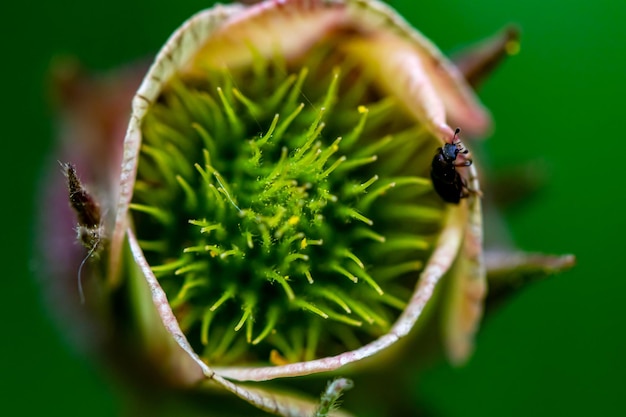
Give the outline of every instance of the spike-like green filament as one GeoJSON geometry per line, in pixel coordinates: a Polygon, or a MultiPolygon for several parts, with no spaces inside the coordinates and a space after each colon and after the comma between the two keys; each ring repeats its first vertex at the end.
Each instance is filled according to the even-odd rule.
{"type": "Polygon", "coordinates": [[[397,251],[416,250],[427,250],[432,244],[426,239],[420,236],[414,235],[409,235],[400,234],[396,235],[387,237],[385,245],[380,250],[388,253],[397,251]]]}
{"type": "Polygon", "coordinates": [[[304,300],[300,299],[294,299],[292,302],[293,305],[301,308],[315,314],[325,319],[329,317],[328,313],[325,312],[320,308],[304,300]]]}
{"type": "Polygon", "coordinates": [[[304,353],[304,360],[306,361],[315,359],[316,355],[317,347],[319,343],[319,340],[321,329],[322,324],[320,320],[316,320],[311,322],[307,329],[307,334],[306,345],[304,353]]]}
{"type": "Polygon", "coordinates": [[[274,330],[279,318],[280,310],[277,306],[271,306],[267,314],[265,326],[260,333],[252,342],[253,345],[257,345],[262,341],[274,330]]]}
{"type": "Polygon", "coordinates": [[[344,276],[354,283],[358,283],[358,278],[347,270],[341,266],[335,263],[336,264],[331,264],[330,268],[334,271],[344,276]]]}
{"type": "Polygon", "coordinates": [[[352,311],[343,298],[336,293],[336,292],[329,288],[322,288],[314,290],[317,294],[335,303],[343,309],[347,314],[351,314],[352,311]]]}
{"type": "Polygon", "coordinates": [[[193,280],[193,279],[185,282],[176,296],[171,302],[172,308],[175,308],[181,305],[187,301],[189,292],[193,289],[197,287],[202,287],[208,284],[206,279],[199,279],[193,280]]]}
{"type": "Polygon", "coordinates": [[[285,108],[289,108],[294,106],[298,99],[302,94],[302,88],[305,81],[307,77],[309,72],[309,68],[305,66],[301,68],[296,80],[288,95],[285,108]]]}
{"type": "Polygon", "coordinates": [[[348,158],[344,156],[341,158],[341,165],[334,168],[339,172],[350,171],[360,167],[366,165],[373,163],[378,159],[377,155],[367,156],[369,157],[357,158],[348,159],[348,158]]]}
{"type": "Polygon", "coordinates": [[[172,273],[190,262],[188,258],[181,258],[175,261],[160,265],[152,266],[151,269],[153,273],[157,276],[160,274],[172,273]]]}
{"type": "Polygon", "coordinates": [[[186,209],[190,211],[196,211],[198,206],[198,201],[196,193],[194,191],[185,179],[181,176],[177,174],[176,179],[180,185],[184,192],[186,209]]]}
{"type": "Polygon", "coordinates": [[[342,249],[339,254],[351,260],[362,269],[366,268],[365,267],[365,266],[361,260],[351,251],[347,249],[342,249]]]}
{"type": "Polygon", "coordinates": [[[376,313],[371,309],[364,304],[357,300],[352,298],[348,298],[346,300],[349,304],[351,308],[356,314],[364,319],[367,323],[372,324],[376,323],[381,326],[387,326],[388,322],[381,316],[376,313]]]}
{"type": "Polygon", "coordinates": [[[210,324],[215,314],[213,309],[207,308],[202,318],[201,329],[201,341],[202,345],[206,346],[209,342],[208,335],[210,324]]]}
{"type": "Polygon", "coordinates": [[[283,276],[275,271],[269,271],[267,274],[268,278],[271,280],[277,281],[281,286],[290,301],[292,301],[295,299],[295,295],[291,287],[288,282],[288,277],[283,276]]]}
{"type": "Polygon", "coordinates": [[[166,241],[162,240],[140,240],[138,243],[144,251],[158,252],[161,253],[165,251],[166,251],[168,246],[166,241]]]}
{"type": "Polygon", "coordinates": [[[423,265],[423,262],[418,260],[412,260],[405,262],[382,267],[377,267],[373,269],[371,273],[376,276],[379,281],[387,281],[398,277],[411,272],[416,272],[422,269],[423,265]]]}
{"type": "Polygon", "coordinates": [[[401,311],[407,306],[407,302],[402,300],[399,298],[389,294],[390,293],[384,293],[386,294],[381,294],[380,301],[401,311]]]}
{"type": "Polygon", "coordinates": [[[290,114],[277,125],[279,126],[275,129],[275,133],[274,135],[276,139],[281,139],[291,124],[301,112],[305,107],[304,103],[300,103],[291,114],[290,114]]]}
{"type": "MultiPolygon", "coordinates": [[[[275,130],[278,123],[279,118],[279,114],[275,114],[274,118],[273,118],[270,126],[267,131],[265,135],[255,142],[253,143],[259,148],[265,145],[270,138],[272,138],[272,136],[275,130]]],[[[258,161],[253,161],[254,163],[258,163],[258,161]]]]}
{"type": "Polygon", "coordinates": [[[362,322],[353,318],[351,316],[334,312],[335,311],[329,311],[327,314],[329,318],[335,321],[346,324],[350,326],[359,327],[362,325],[362,322]]]}
{"type": "Polygon", "coordinates": [[[144,213],[149,215],[158,221],[165,225],[169,225],[173,221],[170,213],[162,209],[157,208],[157,207],[140,204],[130,204],[130,209],[135,211],[144,213]]]}
{"type": "Polygon", "coordinates": [[[233,94],[240,102],[244,104],[251,116],[256,117],[261,115],[262,109],[253,101],[249,99],[238,89],[234,88],[233,90],[233,94]]]}
{"type": "Polygon", "coordinates": [[[231,345],[236,338],[239,332],[234,331],[237,323],[232,323],[230,324],[232,331],[224,329],[220,337],[216,337],[217,342],[217,346],[212,350],[212,356],[218,358],[222,357],[229,349],[231,345]]]}
{"type": "Polygon", "coordinates": [[[363,280],[371,287],[380,295],[384,295],[384,292],[378,284],[364,269],[358,268],[353,268],[354,274],[359,278],[363,280]]]}
{"type": "Polygon", "coordinates": [[[390,214],[403,221],[412,220],[426,222],[435,222],[440,220],[443,216],[442,210],[429,207],[418,206],[408,203],[406,204],[390,204],[387,209],[388,209],[390,214]]]}
{"type": "Polygon", "coordinates": [[[235,290],[232,286],[224,292],[221,296],[210,308],[211,311],[215,311],[226,301],[231,298],[235,295],[235,290]]]}
{"type": "Polygon", "coordinates": [[[174,272],[175,275],[182,275],[186,274],[190,272],[194,272],[198,271],[201,272],[205,270],[206,270],[206,262],[204,261],[199,261],[195,262],[192,262],[180,268],[175,271],[174,272]]]}
{"type": "Polygon", "coordinates": [[[386,242],[386,238],[370,229],[361,227],[354,230],[354,235],[355,239],[366,239],[381,243],[386,242]]]}
{"type": "Polygon", "coordinates": [[[357,124],[352,131],[348,134],[344,143],[346,147],[351,147],[357,142],[361,135],[364,129],[365,123],[367,121],[367,117],[369,113],[369,109],[364,106],[358,106],[357,109],[360,115],[359,120],[357,124]]]}

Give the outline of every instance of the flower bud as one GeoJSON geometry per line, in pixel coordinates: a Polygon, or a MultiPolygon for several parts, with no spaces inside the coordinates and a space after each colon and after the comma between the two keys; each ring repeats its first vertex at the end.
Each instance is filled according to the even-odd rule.
{"type": "MultiPolygon", "coordinates": [[[[463,75],[477,79],[502,51],[502,42],[489,43],[466,56],[458,69],[435,46],[383,2],[359,0],[273,0],[250,5],[217,5],[190,18],[172,35],[156,57],[131,100],[127,82],[137,81],[136,72],[127,72],[116,84],[96,83],[105,93],[92,101],[93,89],[81,88],[78,75],[62,90],[70,109],[62,156],[76,221],[60,195],[58,178],[51,187],[51,206],[59,220],[46,232],[52,259],[63,259],[50,273],[62,277],[60,293],[73,315],[83,310],[85,327],[98,330],[91,347],[107,348],[122,371],[141,380],[148,377],[179,392],[187,390],[213,397],[227,391],[264,411],[286,416],[310,416],[319,411],[315,391],[300,377],[366,374],[381,364],[391,370],[416,351],[416,343],[435,319],[442,327],[442,347],[452,363],[462,363],[471,353],[487,290],[487,272],[483,256],[481,192],[476,169],[452,127],[460,126],[467,137],[483,136],[490,128],[490,116],[474,95],[463,75]],[[293,380],[309,398],[279,390],[273,379],[288,387],[293,380]],[[75,223],[86,251],[72,245],[71,222],[75,223]],[[86,303],[83,308],[72,286],[76,273],[86,303]],[[455,152],[441,155],[443,166],[435,164],[445,143],[455,152]],[[440,186],[458,195],[451,201],[441,193],[440,186]],[[124,135],[121,125],[127,110],[131,115],[124,135]]],[[[352,383],[339,379],[326,389],[333,401],[352,383]]]]}

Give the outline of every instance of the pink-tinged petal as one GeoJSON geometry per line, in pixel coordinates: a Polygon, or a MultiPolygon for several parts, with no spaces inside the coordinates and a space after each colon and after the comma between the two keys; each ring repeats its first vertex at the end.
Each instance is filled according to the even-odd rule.
{"type": "MultiPolygon", "coordinates": [[[[417,57],[421,64],[418,68],[412,68],[409,62],[404,69],[415,75],[420,71],[424,71],[438,94],[446,111],[446,118],[443,122],[437,118],[428,123],[435,135],[445,134],[444,139],[452,142],[453,132],[445,125],[462,126],[466,135],[479,136],[486,134],[491,126],[491,116],[475,96],[461,74],[448,59],[444,57],[437,47],[409,24],[398,14],[383,2],[356,0],[345,2],[349,7],[350,21],[357,29],[369,32],[383,32],[393,37],[398,44],[391,48],[400,54],[406,54],[417,57]]],[[[426,103],[420,102],[421,96],[401,95],[409,109],[414,106],[425,107],[426,103]]],[[[383,49],[377,54],[372,54],[371,60],[384,61],[390,58],[383,49]]],[[[392,80],[399,75],[396,71],[381,74],[382,78],[392,80]]],[[[425,114],[419,120],[428,119],[425,114]]],[[[394,60],[401,60],[400,56],[394,60]]]]}
{"type": "Polygon", "coordinates": [[[303,55],[315,44],[332,32],[342,28],[347,17],[345,5],[339,2],[291,0],[293,1],[272,1],[262,2],[229,19],[213,35],[200,45],[193,60],[181,68],[182,74],[201,75],[211,68],[236,68],[250,64],[254,53],[264,57],[272,57],[277,53],[288,60],[303,55]]]}
{"type": "Polygon", "coordinates": [[[474,337],[478,329],[483,313],[484,300],[487,293],[487,285],[485,263],[483,256],[483,230],[480,198],[471,198],[469,201],[468,214],[463,245],[461,252],[448,278],[446,301],[444,307],[443,330],[444,348],[450,362],[457,365],[462,364],[472,353],[474,342],[474,337]]]}
{"type": "Polygon", "coordinates": [[[370,72],[375,75],[381,88],[392,96],[396,97],[404,106],[408,112],[427,126],[434,136],[444,138],[451,142],[454,135],[453,131],[446,122],[446,109],[440,94],[426,70],[423,59],[412,51],[411,45],[387,34],[381,34],[377,36],[373,35],[366,39],[357,39],[349,42],[341,47],[352,55],[357,56],[364,62],[370,72]]]}
{"type": "Polygon", "coordinates": [[[487,302],[488,310],[501,303],[528,284],[565,271],[573,267],[576,262],[575,256],[570,254],[566,255],[550,255],[538,253],[528,253],[517,251],[490,250],[486,252],[485,257],[490,290],[487,302]]]}
{"type": "Polygon", "coordinates": [[[502,277],[508,277],[511,272],[519,271],[519,277],[536,275],[549,275],[564,271],[574,266],[576,261],[574,255],[549,255],[537,253],[513,252],[503,252],[497,251],[486,251],[485,260],[488,272],[495,282],[502,277]]]}
{"type": "MultiPolygon", "coordinates": [[[[356,1],[349,2],[353,12],[352,16],[359,21],[365,30],[379,29],[394,35],[394,43],[399,42],[392,49],[396,53],[402,55],[395,60],[401,60],[401,56],[416,56],[421,65],[416,68],[412,68],[410,63],[406,63],[405,69],[414,75],[423,70],[432,84],[445,108],[447,118],[442,122],[438,119],[433,119],[429,125],[437,128],[433,134],[445,133],[444,139],[451,141],[453,137],[453,131],[448,131],[446,125],[461,126],[467,136],[483,136],[491,129],[491,117],[489,112],[479,101],[457,68],[438,50],[436,46],[406,22],[403,18],[384,3],[356,1]]],[[[404,94],[405,103],[409,109],[420,102],[420,97],[409,94],[404,94]]],[[[384,61],[390,58],[384,49],[378,54],[371,55],[372,60],[384,61]]],[[[381,74],[382,78],[392,80],[399,75],[396,71],[381,74]]],[[[420,74],[418,78],[424,77],[420,74]]]]}
{"type": "Polygon", "coordinates": [[[459,52],[454,54],[451,58],[455,65],[470,85],[475,88],[488,76],[492,73],[501,62],[508,56],[517,54],[519,50],[519,40],[520,32],[518,28],[514,26],[508,26],[493,36],[478,43],[465,48],[459,52]]]}
{"type": "MultiPolygon", "coordinates": [[[[79,174],[84,182],[99,193],[98,198],[104,202],[113,201],[120,174],[110,166],[118,166],[121,159],[121,144],[125,134],[130,108],[129,104],[147,66],[141,64],[130,66],[102,76],[93,76],[85,73],[75,61],[66,58],[55,64],[53,71],[54,94],[60,108],[60,134],[63,152],[62,158],[66,158],[76,165],[79,174]]],[[[113,206],[102,207],[105,213],[114,214],[113,206]]]]}

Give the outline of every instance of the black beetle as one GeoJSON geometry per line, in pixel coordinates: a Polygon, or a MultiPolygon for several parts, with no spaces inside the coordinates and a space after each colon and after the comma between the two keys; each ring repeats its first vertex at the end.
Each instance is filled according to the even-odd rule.
{"type": "Polygon", "coordinates": [[[447,143],[442,147],[438,148],[435,156],[432,161],[430,173],[434,189],[444,201],[454,204],[459,204],[461,198],[465,198],[469,196],[472,190],[468,188],[467,183],[456,169],[456,167],[470,166],[472,163],[472,159],[466,159],[462,162],[455,162],[459,153],[468,154],[468,150],[464,148],[457,136],[460,131],[458,127],[455,131],[454,138],[458,140],[453,143],[447,143]]]}

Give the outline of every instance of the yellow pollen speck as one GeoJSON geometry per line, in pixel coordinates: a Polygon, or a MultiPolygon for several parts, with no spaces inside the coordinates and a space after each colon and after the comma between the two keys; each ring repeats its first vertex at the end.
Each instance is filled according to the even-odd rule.
{"type": "Polygon", "coordinates": [[[293,216],[289,218],[288,223],[289,225],[293,226],[299,223],[299,219],[300,220],[299,216],[293,216]]]}
{"type": "Polygon", "coordinates": [[[303,249],[304,249],[308,246],[306,238],[303,238],[300,244],[300,248],[303,249]]]}
{"type": "Polygon", "coordinates": [[[362,105],[359,105],[358,108],[358,112],[362,114],[363,113],[364,113],[368,112],[368,108],[362,105]]]}
{"type": "Polygon", "coordinates": [[[508,55],[515,55],[519,53],[520,51],[520,42],[519,42],[515,40],[511,40],[505,44],[505,50],[508,55]]]}
{"type": "Polygon", "coordinates": [[[290,362],[280,354],[277,350],[273,349],[270,352],[270,357],[269,359],[271,364],[278,366],[286,365],[290,364],[290,362]]]}

